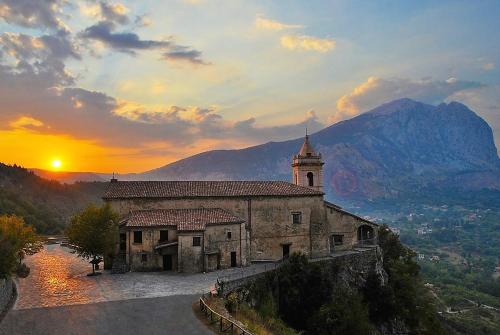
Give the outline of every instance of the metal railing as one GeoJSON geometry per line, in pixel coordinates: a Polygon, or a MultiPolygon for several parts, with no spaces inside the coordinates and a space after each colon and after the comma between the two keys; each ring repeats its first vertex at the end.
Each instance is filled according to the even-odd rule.
{"type": "Polygon", "coordinates": [[[254,335],[228,318],[223,316],[212,309],[208,305],[204,300],[202,295],[199,300],[200,305],[200,309],[205,315],[211,324],[218,324],[219,331],[222,333],[226,332],[230,332],[230,334],[245,335],[254,335]]]}

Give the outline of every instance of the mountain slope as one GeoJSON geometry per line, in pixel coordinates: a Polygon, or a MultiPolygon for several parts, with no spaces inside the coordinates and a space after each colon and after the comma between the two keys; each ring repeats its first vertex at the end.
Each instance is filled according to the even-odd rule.
{"type": "Polygon", "coordinates": [[[59,182],[46,180],[37,176],[28,170],[17,166],[11,166],[0,163],[0,214],[15,214],[23,217],[26,222],[36,228],[37,232],[44,234],[55,233],[60,233],[68,222],[71,216],[82,209],[91,202],[96,203],[101,202],[100,198],[107,184],[103,183],[77,183],[72,185],[60,184],[59,182]]]}
{"type": "Polygon", "coordinates": [[[69,184],[77,182],[109,181],[109,178],[105,178],[102,174],[90,172],[76,172],[56,171],[52,171],[40,169],[32,168],[29,171],[33,171],[37,175],[45,179],[50,180],[55,180],[59,182],[69,184]]]}
{"type": "MultiPolygon", "coordinates": [[[[415,192],[426,188],[478,190],[483,188],[500,189],[500,163],[494,143],[491,129],[487,123],[464,105],[455,102],[433,106],[407,99],[400,99],[380,106],[355,118],[337,123],[310,136],[312,143],[324,158],[325,191],[328,197],[335,200],[356,199],[373,199],[397,196],[410,190],[415,192]]],[[[136,179],[171,179],[175,180],[196,179],[250,179],[272,179],[291,180],[291,156],[299,151],[303,138],[282,142],[272,142],[239,150],[218,150],[202,153],[145,173],[136,175],[136,179]]]]}

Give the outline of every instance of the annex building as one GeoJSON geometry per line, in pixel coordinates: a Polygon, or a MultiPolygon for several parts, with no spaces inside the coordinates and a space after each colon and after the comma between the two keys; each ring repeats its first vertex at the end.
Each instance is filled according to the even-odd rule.
{"type": "Polygon", "coordinates": [[[322,162],[321,154],[315,152],[307,136],[298,154],[293,157],[292,170],[292,183],[281,181],[119,181],[113,178],[102,198],[121,216],[119,255],[123,257],[129,269],[133,271],[158,270],[172,270],[182,272],[200,272],[232,267],[244,266],[253,261],[276,261],[287,257],[294,252],[301,252],[312,258],[325,257],[338,250],[352,249],[357,246],[376,243],[377,225],[345,211],[337,206],[324,200],[322,162]]]}

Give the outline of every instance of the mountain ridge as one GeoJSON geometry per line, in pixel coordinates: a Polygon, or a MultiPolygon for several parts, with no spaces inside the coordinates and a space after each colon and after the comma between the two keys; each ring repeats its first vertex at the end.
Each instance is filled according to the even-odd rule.
{"type": "MultiPolygon", "coordinates": [[[[399,188],[397,180],[415,177],[425,185],[429,182],[426,177],[434,177],[430,182],[451,183],[453,179],[460,180],[472,188],[478,189],[491,187],[500,189],[500,183],[494,180],[500,170],[500,163],[494,143],[491,129],[487,123],[464,105],[456,102],[434,106],[407,99],[401,99],[387,103],[351,119],[342,121],[310,135],[311,142],[323,156],[325,164],[325,190],[327,194],[343,197],[375,197],[384,196],[399,188]],[[494,171],[494,177],[487,174],[494,171]]],[[[281,142],[271,142],[243,149],[233,150],[217,150],[201,153],[137,175],[140,179],[268,179],[291,180],[291,156],[298,151],[303,140],[299,138],[281,142]]]]}
{"type": "MultiPolygon", "coordinates": [[[[483,189],[500,189],[500,162],[490,126],[480,117],[463,104],[456,102],[442,103],[436,106],[422,103],[406,98],[386,103],[348,120],[340,121],[309,136],[316,150],[322,153],[324,161],[325,191],[328,199],[341,202],[345,200],[368,201],[379,198],[396,197],[410,190],[423,192],[431,187],[442,189],[473,191],[483,189]]],[[[120,175],[120,180],[275,180],[291,180],[291,158],[302,146],[303,137],[280,142],[269,142],[241,149],[227,150],[213,150],[197,154],[158,168],[141,173],[120,175]]]]}

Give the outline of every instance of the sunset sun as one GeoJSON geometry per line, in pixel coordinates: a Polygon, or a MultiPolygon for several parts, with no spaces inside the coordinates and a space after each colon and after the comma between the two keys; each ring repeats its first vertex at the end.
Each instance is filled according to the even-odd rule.
{"type": "Polygon", "coordinates": [[[57,159],[56,159],[51,162],[51,164],[52,168],[56,170],[60,169],[62,167],[62,163],[61,160],[57,159]]]}

